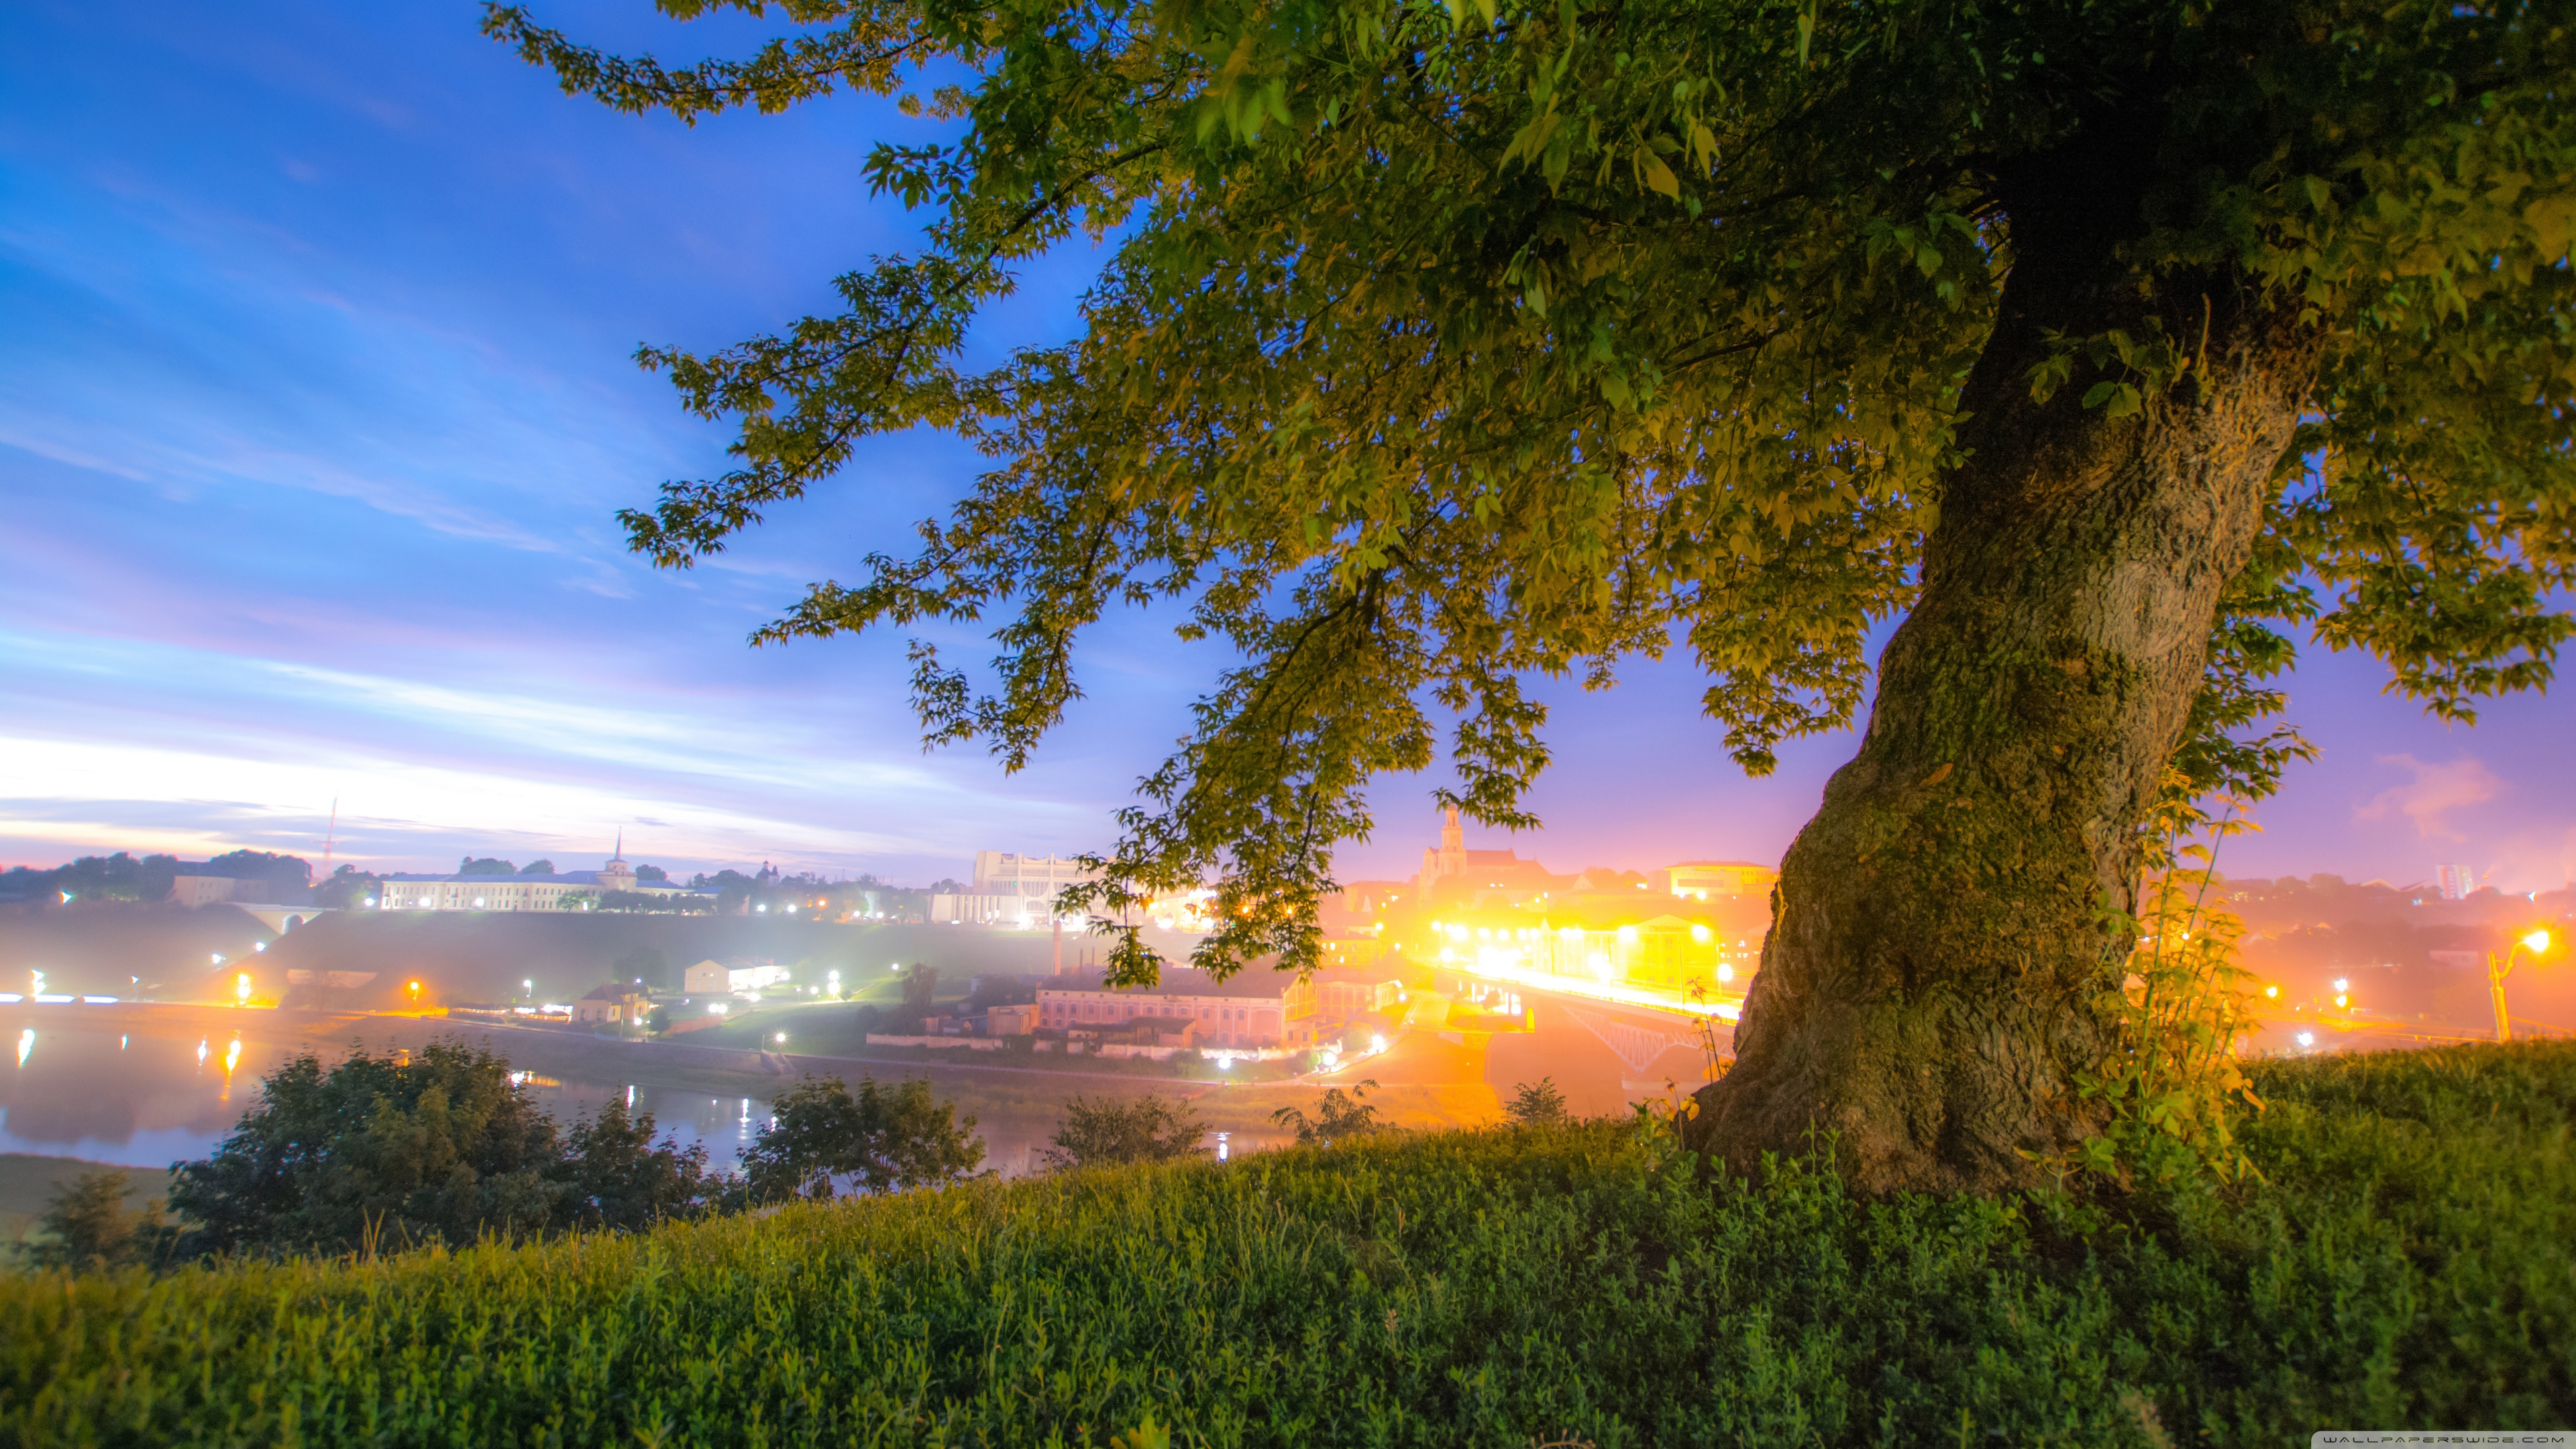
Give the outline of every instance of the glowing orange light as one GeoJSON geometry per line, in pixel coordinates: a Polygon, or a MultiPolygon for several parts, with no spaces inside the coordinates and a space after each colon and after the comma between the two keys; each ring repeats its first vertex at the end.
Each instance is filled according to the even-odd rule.
{"type": "Polygon", "coordinates": [[[246,1003],[252,993],[252,981],[250,975],[246,973],[237,974],[235,986],[237,1000],[246,1003]]]}
{"type": "Polygon", "coordinates": [[[2521,939],[2521,944],[2535,953],[2546,952],[2550,947],[2552,940],[2551,933],[2545,929],[2536,929],[2521,939]]]}

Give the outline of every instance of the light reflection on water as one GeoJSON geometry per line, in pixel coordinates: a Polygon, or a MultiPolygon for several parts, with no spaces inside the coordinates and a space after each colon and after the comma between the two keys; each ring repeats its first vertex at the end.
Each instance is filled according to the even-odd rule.
{"type": "MultiPolygon", "coordinates": [[[[80,1158],[131,1166],[159,1167],[207,1156],[256,1104],[260,1081],[305,1047],[300,1043],[268,1042],[255,1033],[166,1035],[45,1026],[20,1032],[16,1070],[0,1074],[0,1151],[80,1158]]],[[[705,1146],[711,1170],[730,1171],[769,1117],[765,1098],[520,1073],[523,1086],[549,1114],[566,1124],[621,1096],[631,1112],[653,1114],[656,1136],[705,1146]]],[[[983,1121],[977,1129],[987,1145],[986,1165],[1013,1174],[1027,1170],[1034,1149],[1055,1127],[1051,1116],[1044,1121],[983,1121]]]]}

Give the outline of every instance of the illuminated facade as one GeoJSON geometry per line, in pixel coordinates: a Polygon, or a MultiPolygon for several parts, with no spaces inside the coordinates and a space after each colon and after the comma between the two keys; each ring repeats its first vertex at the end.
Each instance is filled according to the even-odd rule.
{"type": "Polygon", "coordinates": [[[1498,975],[1528,974],[1625,987],[1682,998],[1740,996],[1758,959],[1758,940],[1748,935],[1725,935],[1716,924],[1661,913],[1645,920],[1613,925],[1542,924],[1495,927],[1439,922],[1430,931],[1429,962],[1498,975]]]}
{"type": "Polygon", "coordinates": [[[1776,869],[1751,863],[1728,861],[1691,861],[1668,867],[1663,873],[1669,894],[1675,897],[1704,901],[1731,897],[1766,896],[1779,877],[1776,869]]]}
{"type": "Polygon", "coordinates": [[[390,911],[558,911],[578,909],[604,892],[616,891],[661,896],[696,895],[714,896],[715,892],[658,881],[641,881],[622,857],[622,836],[619,852],[599,870],[546,874],[483,875],[395,874],[381,877],[375,888],[374,908],[390,911]]]}
{"type": "Polygon", "coordinates": [[[977,851],[970,890],[965,893],[932,895],[928,916],[932,924],[969,924],[1028,927],[1052,922],[1056,896],[1066,887],[1099,879],[1099,872],[1084,868],[1076,858],[1051,856],[1030,856],[998,851],[977,851]]]}
{"type": "Polygon", "coordinates": [[[1195,1024],[1195,1046],[1250,1049],[1306,1046],[1314,1042],[1318,1020],[1317,988],[1307,982],[1279,978],[1255,962],[1241,975],[1221,983],[1187,969],[1165,972],[1163,985],[1151,989],[1113,990],[1099,984],[1040,988],[1037,1001],[1040,1029],[1071,1032],[1119,1026],[1144,1018],[1195,1024]]]}

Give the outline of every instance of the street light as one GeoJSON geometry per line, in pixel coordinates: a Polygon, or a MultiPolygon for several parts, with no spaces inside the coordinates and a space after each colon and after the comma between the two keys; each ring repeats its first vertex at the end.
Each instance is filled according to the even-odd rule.
{"type": "Polygon", "coordinates": [[[2504,983],[2514,966],[2516,952],[2527,949],[2535,958],[2546,952],[2552,944],[2551,934],[2545,929],[2535,929],[2511,944],[2500,964],[2492,951],[2488,953],[2492,1002],[2496,1027],[2496,1040],[2500,1043],[2511,1041],[2510,1026],[2504,983]]]}

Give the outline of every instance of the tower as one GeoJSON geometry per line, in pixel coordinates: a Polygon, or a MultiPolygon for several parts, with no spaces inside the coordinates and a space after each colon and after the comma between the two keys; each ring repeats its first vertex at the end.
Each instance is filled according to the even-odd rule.
{"type": "Polygon", "coordinates": [[[595,876],[596,885],[603,891],[632,891],[637,883],[637,876],[622,856],[622,827],[617,835],[614,855],[595,876]]]}

